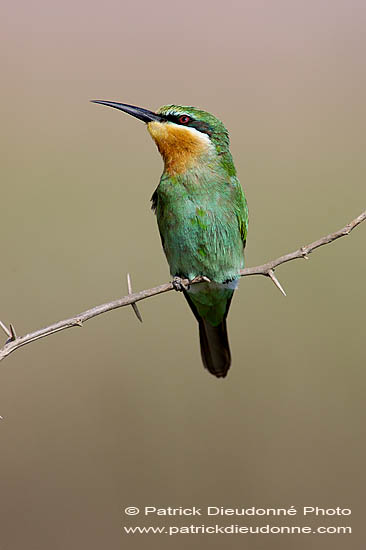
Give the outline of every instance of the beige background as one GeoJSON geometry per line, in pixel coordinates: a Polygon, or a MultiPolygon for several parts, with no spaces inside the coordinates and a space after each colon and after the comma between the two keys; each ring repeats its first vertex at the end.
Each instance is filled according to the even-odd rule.
{"type": "MultiPolygon", "coordinates": [[[[265,279],[252,277],[242,280],[228,317],[234,366],[224,382],[209,376],[200,363],[196,323],[182,297],[174,292],[142,302],[143,326],[138,323],[130,309],[118,310],[89,322],[83,329],[61,333],[22,349],[1,363],[0,374],[0,521],[0,550],[159,548],[342,549],[361,548],[365,488],[364,395],[365,227],[361,226],[349,237],[313,253],[309,262],[296,261],[276,271],[288,294],[286,299],[265,279]],[[253,536],[125,536],[121,525],[154,525],[157,521],[123,517],[124,506],[181,506],[337,506],[353,508],[352,518],[292,519],[289,524],[352,525],[354,535],[253,536]]],[[[126,293],[125,272],[130,271],[135,289],[143,289],[170,280],[149,199],[161,176],[162,162],[142,123],[119,112],[88,103],[94,98],[122,101],[153,109],[165,103],[192,104],[216,113],[230,129],[233,155],[251,207],[246,265],[252,266],[292,250],[344,225],[363,210],[365,195],[365,2],[353,0],[182,2],[22,1],[3,5],[1,21],[1,230],[0,318],[24,333],[126,293]]],[[[209,522],[247,524],[244,518],[229,518],[209,522]]],[[[161,520],[159,524],[187,524],[187,520],[161,520]]],[[[210,523],[201,517],[194,524],[210,523]]]]}

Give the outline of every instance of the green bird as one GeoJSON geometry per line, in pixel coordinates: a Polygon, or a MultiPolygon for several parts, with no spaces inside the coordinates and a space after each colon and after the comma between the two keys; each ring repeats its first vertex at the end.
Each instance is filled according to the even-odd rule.
{"type": "Polygon", "coordinates": [[[199,333],[202,361],[207,370],[217,377],[226,377],[231,363],[231,358],[226,325],[226,319],[233,294],[240,276],[240,271],[244,266],[244,254],[248,225],[248,210],[245,195],[238,179],[229,147],[228,131],[220,120],[210,113],[191,106],[167,105],[154,112],[131,105],[107,101],[94,100],[93,102],[116,108],[145,122],[150,133],[156,144],[164,162],[164,170],[159,184],[152,197],[152,207],[156,214],[163,248],[169,264],[174,287],[182,291],[199,324],[199,333]],[[207,279],[186,288],[182,283],[182,279],[194,280],[199,275],[207,279]]]}

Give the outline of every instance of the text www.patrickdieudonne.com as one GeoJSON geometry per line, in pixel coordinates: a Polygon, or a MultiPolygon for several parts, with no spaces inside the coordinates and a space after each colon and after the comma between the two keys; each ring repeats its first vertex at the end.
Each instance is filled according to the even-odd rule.
{"type": "Polygon", "coordinates": [[[202,519],[195,524],[191,523],[183,525],[123,525],[123,532],[128,535],[191,535],[197,534],[256,535],[297,535],[301,534],[330,535],[344,535],[353,533],[350,525],[337,525],[335,520],[332,525],[319,524],[315,525],[294,525],[286,524],[281,526],[278,516],[288,517],[301,516],[307,518],[318,518],[319,523],[323,523],[320,518],[328,517],[339,518],[352,515],[351,508],[324,508],[308,506],[297,509],[293,505],[289,508],[258,508],[254,507],[244,508],[228,508],[211,506],[204,508],[193,507],[189,508],[177,507],[158,508],[151,506],[140,508],[130,506],[124,509],[124,514],[128,516],[140,516],[160,518],[164,516],[182,517],[203,516],[246,516],[246,524],[254,517],[261,517],[277,516],[276,521],[259,525],[232,523],[228,525],[218,524],[202,524],[202,519]]]}

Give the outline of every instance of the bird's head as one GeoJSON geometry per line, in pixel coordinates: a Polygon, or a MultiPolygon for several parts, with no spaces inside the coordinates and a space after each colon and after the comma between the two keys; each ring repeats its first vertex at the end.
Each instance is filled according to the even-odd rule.
{"type": "Polygon", "coordinates": [[[183,174],[188,170],[201,162],[212,161],[221,156],[223,163],[227,154],[230,158],[228,132],[222,122],[213,115],[207,112],[191,106],[167,105],[154,112],[135,106],[114,102],[95,100],[93,102],[119,109],[141,120],[147,124],[148,131],[156,143],[165,163],[165,170],[171,175],[183,174]]]}

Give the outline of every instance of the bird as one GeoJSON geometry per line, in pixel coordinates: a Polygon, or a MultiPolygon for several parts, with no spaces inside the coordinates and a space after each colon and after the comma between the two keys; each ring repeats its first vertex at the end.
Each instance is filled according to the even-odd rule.
{"type": "Polygon", "coordinates": [[[92,102],[120,110],[144,122],[163,159],[164,169],[158,186],[151,197],[152,208],[156,215],[162,244],[170,268],[174,289],[182,291],[198,323],[201,356],[204,367],[217,378],[225,378],[231,365],[231,359],[226,320],[233,295],[240,277],[240,270],[244,268],[244,252],[248,228],[248,208],[244,191],[239,181],[229,147],[229,134],[223,123],[215,115],[195,107],[170,104],[159,108],[156,112],[132,105],[112,101],[92,100],[92,102]],[[185,280],[193,281],[200,276],[202,281],[191,285],[184,284],[185,280]]]}

